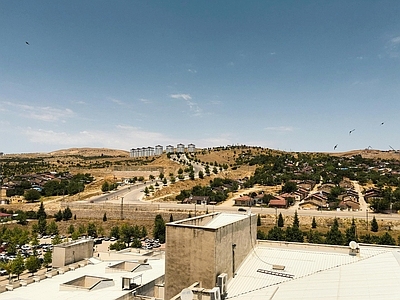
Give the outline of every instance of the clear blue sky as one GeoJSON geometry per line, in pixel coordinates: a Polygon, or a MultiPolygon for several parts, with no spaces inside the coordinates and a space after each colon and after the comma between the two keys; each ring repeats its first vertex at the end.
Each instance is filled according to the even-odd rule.
{"type": "Polygon", "coordinates": [[[81,1],[30,1],[1,0],[0,6],[0,151],[6,153],[45,152],[74,147],[103,147],[128,150],[132,148],[193,142],[197,147],[209,147],[233,144],[243,144],[290,151],[334,151],[345,151],[370,147],[383,150],[400,149],[400,1],[280,1],[81,1]]]}

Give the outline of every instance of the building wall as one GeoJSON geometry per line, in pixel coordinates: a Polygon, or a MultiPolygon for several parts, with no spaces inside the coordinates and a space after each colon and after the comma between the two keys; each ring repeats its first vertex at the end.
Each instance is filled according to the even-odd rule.
{"type": "Polygon", "coordinates": [[[257,215],[252,215],[242,220],[217,228],[209,228],[201,226],[211,219],[213,214],[206,216],[189,219],[182,224],[178,225],[173,223],[167,224],[166,233],[166,248],[165,299],[169,299],[176,295],[183,289],[195,282],[200,282],[202,288],[210,289],[216,286],[217,276],[222,273],[227,273],[230,279],[233,275],[233,268],[237,269],[256,243],[257,219],[257,215]]]}
{"type": "Polygon", "coordinates": [[[86,240],[84,241],[77,241],[73,242],[63,243],[59,245],[55,245],[53,249],[53,257],[52,266],[56,268],[65,266],[82,260],[86,258],[89,258],[93,256],[93,250],[94,240],[86,240]]]}
{"type": "Polygon", "coordinates": [[[214,264],[215,258],[214,231],[201,229],[196,227],[167,226],[166,233],[166,261],[165,284],[166,299],[170,299],[177,294],[184,288],[196,281],[202,281],[202,284],[211,284],[210,280],[215,271],[214,264]]]}
{"type": "Polygon", "coordinates": [[[239,267],[243,261],[250,252],[256,243],[257,225],[257,215],[252,215],[247,218],[222,227],[218,229],[215,236],[216,240],[215,245],[216,256],[215,267],[214,284],[210,287],[208,286],[204,288],[211,288],[215,286],[217,276],[222,273],[228,273],[228,279],[233,277],[234,273],[239,267]]]}

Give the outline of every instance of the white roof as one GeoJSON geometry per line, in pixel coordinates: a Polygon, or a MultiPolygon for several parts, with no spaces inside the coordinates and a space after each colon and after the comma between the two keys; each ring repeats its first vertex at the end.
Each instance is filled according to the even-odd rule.
{"type": "Polygon", "coordinates": [[[274,246],[258,244],[237,271],[236,276],[229,281],[227,289],[228,293],[227,299],[247,300],[266,299],[318,299],[331,300],[344,299],[348,300],[361,299],[399,299],[400,291],[400,255],[399,248],[389,247],[360,246],[360,257],[348,255],[347,249],[339,249],[342,251],[335,251],[334,246],[330,247],[318,246],[305,248],[293,247],[289,244],[282,244],[274,246]],[[293,278],[278,276],[279,274],[267,274],[256,271],[260,269],[293,276],[293,278]],[[285,271],[273,270],[272,265],[285,265],[285,271]]]}
{"type": "Polygon", "coordinates": [[[245,214],[236,214],[220,213],[206,224],[203,226],[206,228],[210,228],[215,229],[231,224],[249,217],[249,215],[245,214]]]}
{"type": "Polygon", "coordinates": [[[153,260],[149,259],[148,262],[152,268],[148,270],[136,272],[105,272],[107,266],[116,262],[100,262],[95,264],[91,264],[65,273],[48,278],[36,283],[32,283],[24,287],[20,287],[11,291],[2,292],[0,298],[3,300],[32,300],[55,299],[59,300],[76,299],[94,300],[103,299],[116,299],[130,292],[122,289],[122,277],[132,277],[142,274],[142,284],[151,282],[165,273],[165,259],[153,260]],[[114,280],[114,286],[91,291],[83,290],[76,290],[60,291],[60,284],[67,282],[82,276],[94,276],[108,278],[114,280]]]}

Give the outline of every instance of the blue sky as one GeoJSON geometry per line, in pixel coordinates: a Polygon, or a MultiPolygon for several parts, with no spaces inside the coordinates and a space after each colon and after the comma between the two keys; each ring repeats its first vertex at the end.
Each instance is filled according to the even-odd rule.
{"type": "Polygon", "coordinates": [[[233,144],[243,144],[290,151],[334,151],[344,151],[369,147],[382,150],[400,149],[400,1],[120,1],[20,1],[2,0],[0,6],[0,150],[5,153],[45,152],[74,147],[102,147],[128,150],[132,148],[193,142],[197,147],[209,147],[233,144]]]}

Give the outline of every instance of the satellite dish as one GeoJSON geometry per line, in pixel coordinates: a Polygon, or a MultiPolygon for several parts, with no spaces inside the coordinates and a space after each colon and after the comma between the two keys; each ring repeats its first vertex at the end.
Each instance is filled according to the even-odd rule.
{"type": "Polygon", "coordinates": [[[352,241],[349,243],[349,247],[354,250],[358,248],[358,244],[354,241],[352,241]]]}
{"type": "Polygon", "coordinates": [[[181,292],[180,296],[181,300],[193,300],[193,292],[188,288],[184,288],[181,292]]]}

